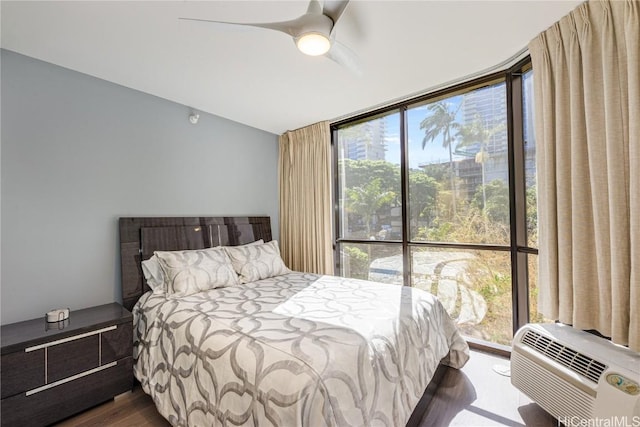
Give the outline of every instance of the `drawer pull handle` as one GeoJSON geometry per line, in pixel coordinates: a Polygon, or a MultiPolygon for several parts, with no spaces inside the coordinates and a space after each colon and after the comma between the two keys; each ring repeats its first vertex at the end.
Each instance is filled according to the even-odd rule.
{"type": "Polygon", "coordinates": [[[113,325],[108,327],[93,331],[77,335],[54,341],[49,342],[42,344],[26,348],[24,352],[29,352],[37,350],[59,344],[75,340],[94,335],[113,330],[117,329],[117,325],[113,325]]]}
{"type": "Polygon", "coordinates": [[[57,386],[83,377],[117,365],[117,360],[108,364],[77,374],[37,388],[31,390],[26,392],[26,397],[46,390],[57,386]]]}

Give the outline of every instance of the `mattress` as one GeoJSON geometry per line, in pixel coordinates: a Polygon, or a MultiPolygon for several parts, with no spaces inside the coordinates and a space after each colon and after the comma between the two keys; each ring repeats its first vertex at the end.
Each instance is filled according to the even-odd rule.
{"type": "Polygon", "coordinates": [[[134,372],[145,392],[151,395],[160,413],[174,426],[216,426],[239,425],[286,426],[405,426],[440,362],[456,368],[462,367],[469,357],[468,346],[436,297],[419,289],[338,277],[294,272],[237,286],[215,289],[179,298],[149,292],[143,295],[134,308],[134,372]]]}

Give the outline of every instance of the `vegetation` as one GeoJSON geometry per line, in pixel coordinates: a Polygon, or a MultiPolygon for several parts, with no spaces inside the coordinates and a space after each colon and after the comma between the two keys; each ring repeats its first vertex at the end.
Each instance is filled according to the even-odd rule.
{"type": "Polygon", "coordinates": [[[370,261],[369,263],[369,255],[364,251],[354,245],[346,245],[343,249],[344,255],[349,261],[349,277],[364,280],[368,279],[370,261]]]}
{"type": "MultiPolygon", "coordinates": [[[[453,202],[445,167],[431,167],[422,169],[411,169],[409,175],[409,208],[411,219],[411,237],[413,241],[465,242],[499,244],[509,245],[509,220],[508,185],[503,181],[497,179],[477,187],[469,199],[459,199],[455,216],[452,208],[453,202]]],[[[400,207],[400,171],[398,166],[385,161],[355,160],[343,159],[339,165],[345,186],[343,201],[346,211],[349,237],[366,239],[381,238],[379,233],[382,228],[400,220],[399,208],[394,216],[393,210],[400,207]]],[[[511,299],[511,274],[508,253],[492,251],[473,251],[473,259],[465,264],[464,273],[455,280],[468,289],[481,295],[487,305],[487,314],[480,324],[460,324],[461,329],[468,335],[500,343],[509,344],[512,338],[511,299]]],[[[350,277],[368,279],[370,265],[376,259],[397,254],[397,247],[387,248],[376,246],[374,251],[366,244],[351,244],[342,246],[342,256],[347,260],[350,277]]],[[[535,187],[528,191],[528,214],[527,223],[531,232],[535,234],[535,187]]],[[[438,277],[428,279],[437,287],[438,277]]]]}
{"type": "MultiPolygon", "coordinates": [[[[401,208],[400,192],[401,188],[400,167],[384,161],[361,160],[357,161],[346,159],[340,161],[340,166],[344,180],[345,193],[343,197],[348,217],[345,222],[349,224],[349,237],[368,239],[375,237],[380,228],[375,227],[379,224],[390,224],[392,208],[401,208]]],[[[409,175],[409,186],[410,200],[409,207],[412,218],[416,218],[422,221],[434,221],[438,215],[438,207],[436,203],[439,185],[435,179],[426,174],[421,170],[410,170],[409,175]]]]}
{"type": "Polygon", "coordinates": [[[381,178],[375,178],[364,185],[347,189],[347,211],[361,217],[365,228],[366,235],[370,237],[371,233],[372,221],[375,215],[384,207],[389,206],[395,200],[396,196],[394,192],[389,190],[383,190],[381,187],[381,178]]]}

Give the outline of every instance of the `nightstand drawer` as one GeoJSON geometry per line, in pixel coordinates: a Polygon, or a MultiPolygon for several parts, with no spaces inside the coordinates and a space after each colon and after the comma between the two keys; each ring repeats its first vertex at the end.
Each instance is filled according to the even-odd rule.
{"type": "Polygon", "coordinates": [[[47,383],[51,383],[97,367],[99,366],[99,349],[100,335],[97,334],[54,345],[47,348],[47,383]]]}
{"type": "Polygon", "coordinates": [[[103,333],[101,335],[101,364],[105,364],[132,355],[133,331],[133,325],[130,323],[125,323],[117,326],[117,328],[103,333]]]}
{"type": "Polygon", "coordinates": [[[2,426],[44,426],[59,420],[62,414],[73,414],[84,410],[110,399],[114,396],[131,390],[133,386],[132,367],[132,356],[117,361],[115,365],[59,385],[28,395],[24,393],[2,400],[2,412],[1,422],[2,426]]]}
{"type": "Polygon", "coordinates": [[[45,384],[45,363],[44,348],[27,353],[23,351],[2,355],[0,359],[1,391],[1,399],[36,388],[45,384]]]}

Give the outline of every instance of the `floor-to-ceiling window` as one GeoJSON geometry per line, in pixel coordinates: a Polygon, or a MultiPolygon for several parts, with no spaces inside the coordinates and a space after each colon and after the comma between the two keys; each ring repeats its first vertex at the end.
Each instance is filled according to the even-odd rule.
{"type": "Polygon", "coordinates": [[[338,123],[333,125],[336,190],[336,264],[338,274],[380,282],[417,287],[435,293],[466,336],[497,344],[510,344],[515,329],[530,317],[537,318],[535,303],[536,225],[535,145],[532,122],[532,73],[525,62],[513,69],[338,123]]]}

